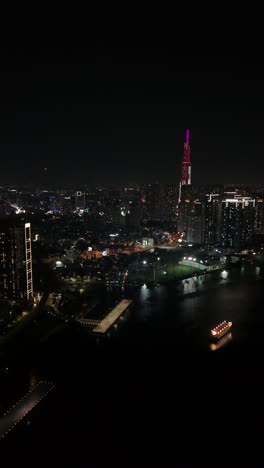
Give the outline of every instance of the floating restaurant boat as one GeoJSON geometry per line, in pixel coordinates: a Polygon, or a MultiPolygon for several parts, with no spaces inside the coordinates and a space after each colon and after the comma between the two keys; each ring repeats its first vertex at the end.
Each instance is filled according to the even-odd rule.
{"type": "Polygon", "coordinates": [[[209,347],[211,351],[215,351],[221,348],[231,341],[232,339],[232,333],[230,332],[226,334],[223,337],[216,341],[210,343],[209,347]]]}
{"type": "Polygon", "coordinates": [[[218,339],[219,339],[224,335],[230,330],[232,326],[232,322],[223,321],[221,323],[211,330],[211,338],[218,339]]]}

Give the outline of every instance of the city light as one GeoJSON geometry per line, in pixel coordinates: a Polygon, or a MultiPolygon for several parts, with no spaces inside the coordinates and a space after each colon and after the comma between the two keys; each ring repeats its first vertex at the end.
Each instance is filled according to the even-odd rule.
{"type": "Polygon", "coordinates": [[[227,270],[223,270],[221,273],[221,278],[226,279],[228,276],[228,271],[227,270]]]}
{"type": "Polygon", "coordinates": [[[154,5],[124,3],[116,12],[102,5],[96,15],[72,2],[70,8],[39,9],[36,1],[31,15],[16,15],[16,9],[2,9],[1,78],[0,267],[0,436],[3,440],[2,468],[24,465],[66,466],[167,468],[172,466],[196,468],[259,466],[264,465],[261,428],[264,384],[261,377],[263,359],[264,249],[264,155],[262,58],[264,41],[256,19],[262,20],[261,8],[235,8],[246,13],[246,21],[232,17],[232,8],[198,6],[199,16],[193,4],[176,4],[176,16],[162,3],[155,15],[154,5]],[[254,12],[253,28],[249,27],[249,10],[254,12]],[[57,384],[40,380],[46,377],[57,384]]]}

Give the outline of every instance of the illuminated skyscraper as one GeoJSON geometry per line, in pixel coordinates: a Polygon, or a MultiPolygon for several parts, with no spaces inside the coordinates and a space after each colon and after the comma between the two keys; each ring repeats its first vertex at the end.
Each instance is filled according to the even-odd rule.
{"type": "Polygon", "coordinates": [[[31,228],[30,223],[16,224],[4,219],[0,221],[0,299],[9,300],[16,300],[20,301],[25,299],[30,300],[33,296],[32,260],[31,239],[31,228]]]}
{"type": "Polygon", "coordinates": [[[85,193],[80,191],[77,191],[75,194],[75,208],[76,212],[81,212],[85,210],[85,193]]]}
{"type": "Polygon", "coordinates": [[[179,188],[179,202],[181,199],[181,190],[183,185],[191,185],[191,159],[190,138],[190,132],[188,128],[186,131],[186,140],[184,144],[184,152],[182,161],[181,166],[181,176],[179,188]]]}

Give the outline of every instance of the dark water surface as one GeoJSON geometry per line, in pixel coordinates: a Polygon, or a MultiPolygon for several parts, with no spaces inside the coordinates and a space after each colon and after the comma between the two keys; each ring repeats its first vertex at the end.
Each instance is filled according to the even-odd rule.
{"type": "Polygon", "coordinates": [[[263,359],[264,327],[263,290],[264,286],[263,271],[253,266],[245,270],[232,270],[225,280],[219,273],[193,279],[184,285],[185,297],[179,297],[176,285],[162,286],[151,289],[142,287],[138,293],[134,312],[128,321],[119,326],[113,338],[96,344],[84,330],[66,328],[43,343],[32,361],[36,374],[55,383],[57,387],[40,408],[33,413],[31,423],[14,432],[5,443],[6,447],[18,447],[30,466],[50,465],[83,467],[124,466],[237,466],[243,463],[250,466],[262,466],[263,412],[264,406],[263,359]],[[233,321],[232,335],[226,345],[215,351],[210,350],[209,330],[223,320],[233,321]]]}

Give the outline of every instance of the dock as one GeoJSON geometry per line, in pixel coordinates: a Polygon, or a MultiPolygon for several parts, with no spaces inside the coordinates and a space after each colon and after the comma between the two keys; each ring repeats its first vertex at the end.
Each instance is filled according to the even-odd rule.
{"type": "Polygon", "coordinates": [[[116,305],[106,317],[102,319],[98,325],[93,329],[93,333],[100,334],[105,334],[109,329],[123,314],[129,307],[133,301],[128,299],[123,299],[116,305]]]}

